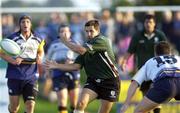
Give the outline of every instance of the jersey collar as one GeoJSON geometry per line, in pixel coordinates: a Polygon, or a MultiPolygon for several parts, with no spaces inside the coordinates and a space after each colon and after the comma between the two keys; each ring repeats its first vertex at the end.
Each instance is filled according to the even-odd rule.
{"type": "Polygon", "coordinates": [[[29,38],[27,39],[22,35],[22,33],[19,35],[25,40],[27,40],[33,38],[34,36],[31,32],[31,34],[29,38]]]}

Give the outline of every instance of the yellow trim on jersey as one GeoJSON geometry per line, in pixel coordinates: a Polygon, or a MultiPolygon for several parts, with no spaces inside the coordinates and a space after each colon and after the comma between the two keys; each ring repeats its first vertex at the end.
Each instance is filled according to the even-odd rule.
{"type": "Polygon", "coordinates": [[[42,40],[39,46],[38,45],[38,49],[43,48],[45,44],[45,40],[42,40]]]}

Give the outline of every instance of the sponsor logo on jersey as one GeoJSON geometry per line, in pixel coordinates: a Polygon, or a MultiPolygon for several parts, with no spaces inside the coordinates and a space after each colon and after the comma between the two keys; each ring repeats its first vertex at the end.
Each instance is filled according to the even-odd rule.
{"type": "Polygon", "coordinates": [[[110,97],[112,98],[116,98],[116,94],[115,91],[112,90],[110,93],[110,97]]]}
{"type": "Polygon", "coordinates": [[[102,82],[101,81],[101,79],[96,79],[95,81],[98,83],[102,82]]]}

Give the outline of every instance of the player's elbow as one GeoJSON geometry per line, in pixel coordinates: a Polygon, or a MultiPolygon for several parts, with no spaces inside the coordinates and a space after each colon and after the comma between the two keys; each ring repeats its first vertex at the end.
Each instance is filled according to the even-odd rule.
{"type": "Polygon", "coordinates": [[[80,47],[79,48],[75,48],[77,49],[73,50],[79,54],[83,55],[86,51],[86,48],[80,47]]]}
{"type": "Polygon", "coordinates": [[[134,86],[135,88],[139,87],[139,85],[137,81],[133,80],[132,79],[132,84],[131,82],[132,86],[134,86]]]}

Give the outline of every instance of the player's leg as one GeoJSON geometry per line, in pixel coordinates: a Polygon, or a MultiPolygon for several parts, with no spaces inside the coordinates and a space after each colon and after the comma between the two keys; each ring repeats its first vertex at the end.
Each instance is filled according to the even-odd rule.
{"type": "Polygon", "coordinates": [[[110,113],[111,108],[112,108],[114,102],[118,101],[118,99],[120,91],[120,82],[118,77],[116,78],[115,78],[103,80],[97,89],[98,89],[98,96],[101,100],[101,105],[99,109],[99,112],[97,113],[110,113]]]}
{"type": "Polygon", "coordinates": [[[10,94],[9,99],[10,103],[9,104],[8,109],[10,113],[17,113],[19,109],[19,98],[21,97],[17,96],[11,96],[10,94]]]}
{"type": "Polygon", "coordinates": [[[84,110],[87,106],[89,102],[93,100],[97,97],[97,93],[92,90],[88,88],[83,88],[82,92],[79,98],[79,100],[77,106],[77,107],[74,111],[74,113],[84,113],[84,110]]]}
{"type": "MultiPolygon", "coordinates": [[[[150,88],[152,81],[145,81],[147,82],[143,82],[140,88],[141,91],[143,96],[145,96],[148,91],[150,88]]],[[[155,108],[154,108],[153,112],[156,113],[160,113],[161,107],[160,105],[158,106],[155,108]]],[[[150,113],[150,112],[149,111],[149,113],[150,113]]]]}
{"type": "Polygon", "coordinates": [[[110,113],[110,111],[112,107],[114,102],[112,102],[105,100],[101,100],[101,105],[99,110],[98,113],[110,113]]]}
{"type": "Polygon", "coordinates": [[[79,87],[76,87],[76,88],[69,90],[69,96],[70,100],[71,110],[70,112],[72,113],[75,108],[76,108],[78,100],[79,94],[79,87]]]}
{"type": "Polygon", "coordinates": [[[149,111],[155,108],[160,105],[160,104],[153,101],[149,99],[145,96],[141,102],[139,103],[135,109],[134,113],[144,113],[149,111]]]}
{"type": "Polygon", "coordinates": [[[79,72],[75,71],[70,73],[72,75],[70,76],[69,77],[68,88],[69,92],[70,106],[70,113],[74,113],[73,112],[77,105],[79,94],[79,87],[80,87],[79,83],[79,79],[80,77],[79,72]]]}
{"type": "Polygon", "coordinates": [[[147,93],[146,96],[144,96],[143,100],[139,103],[135,110],[135,113],[139,113],[147,111],[152,110],[161,104],[161,103],[170,101],[173,97],[174,93],[173,95],[174,87],[174,81],[172,79],[168,78],[164,78],[162,79],[161,79],[153,83],[153,87],[150,88],[147,93]]]}
{"type": "Polygon", "coordinates": [[[25,104],[26,113],[34,113],[35,104],[35,100],[27,100],[26,99],[25,104]]]}
{"type": "Polygon", "coordinates": [[[38,85],[37,81],[32,82],[34,81],[27,81],[29,80],[25,81],[23,82],[25,83],[26,82],[26,84],[24,84],[23,88],[22,95],[23,93],[23,97],[25,104],[25,109],[26,113],[34,113],[35,104],[35,100],[38,92],[38,85]]]}
{"type": "Polygon", "coordinates": [[[19,88],[21,84],[21,80],[12,79],[8,79],[7,83],[8,87],[9,95],[9,99],[10,103],[9,104],[8,109],[10,113],[17,113],[19,109],[19,102],[21,89],[19,88]]]}
{"type": "Polygon", "coordinates": [[[48,98],[52,88],[52,79],[49,77],[48,79],[47,77],[44,83],[43,92],[43,96],[46,98],[48,98]]]}
{"type": "Polygon", "coordinates": [[[57,92],[58,103],[58,107],[59,113],[68,113],[67,108],[68,95],[68,91],[67,88],[65,88],[61,89],[61,90],[57,92]]]}

